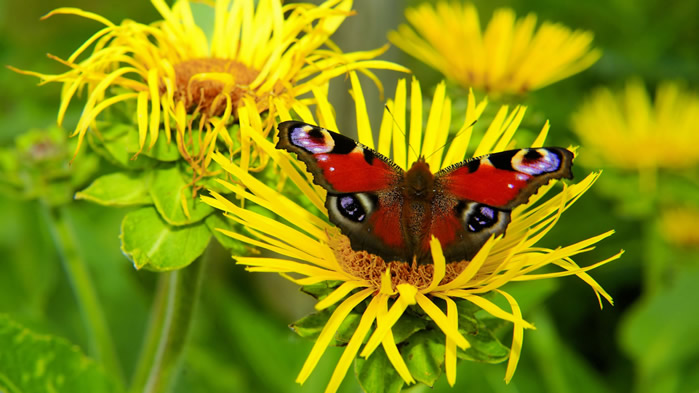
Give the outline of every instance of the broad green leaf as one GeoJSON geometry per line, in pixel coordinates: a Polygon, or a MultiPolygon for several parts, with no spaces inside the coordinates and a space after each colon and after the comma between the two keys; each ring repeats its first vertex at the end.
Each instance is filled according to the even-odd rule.
{"type": "Polygon", "coordinates": [[[382,347],[378,347],[367,360],[359,356],[355,360],[355,373],[360,385],[365,392],[376,393],[399,393],[404,386],[404,382],[391,363],[382,347]]]}
{"type": "Polygon", "coordinates": [[[192,224],[200,221],[213,212],[213,208],[207,204],[203,203],[200,199],[192,195],[192,187],[186,183],[178,165],[172,165],[167,167],[157,169],[152,172],[153,176],[150,188],[150,193],[156,208],[164,220],[171,225],[179,226],[192,224]],[[188,217],[183,209],[183,202],[186,204],[189,215],[188,217]]]}
{"type": "MultiPolygon", "coordinates": [[[[180,153],[174,140],[172,140],[168,143],[167,139],[164,134],[160,134],[152,148],[144,148],[141,153],[143,155],[159,161],[168,162],[178,161],[181,157],[180,153]]],[[[138,151],[139,148],[138,143],[138,132],[129,132],[128,147],[134,152],[138,151]]],[[[149,141],[145,142],[149,144],[149,141]]]]}
{"type": "Polygon", "coordinates": [[[23,327],[6,316],[0,315],[0,375],[0,392],[7,393],[43,393],[47,392],[66,393],[91,393],[95,392],[106,393],[123,391],[116,382],[103,373],[94,361],[81,353],[77,346],[72,345],[63,339],[35,333],[23,327]]]}
{"type": "Polygon", "coordinates": [[[490,363],[499,363],[505,360],[509,357],[509,348],[503,345],[496,337],[491,330],[489,330],[485,324],[479,323],[475,333],[473,330],[459,329],[468,341],[471,346],[465,350],[457,349],[457,356],[461,359],[490,363]]]}
{"type": "Polygon", "coordinates": [[[156,210],[150,206],[128,213],[122,222],[120,237],[124,254],[132,261],[137,269],[145,268],[156,271],[164,271],[177,269],[187,266],[203,253],[211,238],[211,233],[204,223],[181,227],[173,227],[164,222],[156,210]]]}
{"type": "Polygon", "coordinates": [[[392,328],[393,337],[396,344],[401,343],[407,339],[413,334],[426,328],[429,323],[427,319],[418,316],[407,310],[400,318],[392,328]]]}
{"type": "Polygon", "coordinates": [[[74,194],[76,199],[83,199],[106,206],[126,206],[133,205],[152,204],[153,202],[149,192],[149,182],[147,172],[118,172],[99,177],[85,189],[74,194]]]}
{"type": "Polygon", "coordinates": [[[224,217],[219,211],[210,215],[205,219],[205,223],[212,233],[216,240],[234,256],[243,256],[251,254],[251,247],[220,232],[216,229],[222,229],[234,232],[239,232],[242,228],[233,221],[224,217]]]}
{"type": "Polygon", "coordinates": [[[101,131],[100,137],[94,136],[92,133],[88,134],[88,141],[93,149],[99,153],[108,160],[122,167],[130,169],[139,169],[152,168],[159,162],[142,154],[137,155],[138,149],[133,150],[130,140],[133,129],[133,125],[121,124],[112,124],[100,129],[101,131]]]}
{"type": "Polygon", "coordinates": [[[410,372],[416,380],[432,387],[441,374],[445,357],[445,344],[446,340],[444,335],[439,329],[435,329],[423,330],[413,334],[402,344],[404,345],[401,349],[401,354],[407,365],[410,372]]]}
{"type": "MultiPolygon", "coordinates": [[[[348,343],[354,334],[359,324],[360,320],[362,316],[362,313],[352,311],[349,315],[348,315],[338,329],[335,335],[335,341],[337,342],[332,345],[344,345],[348,343]]],[[[367,334],[364,338],[364,340],[368,340],[369,334],[367,334]]]]}
{"type": "MultiPolygon", "coordinates": [[[[332,307],[318,312],[312,313],[291,324],[290,328],[301,337],[314,339],[317,338],[335,309],[335,307],[332,307]]],[[[354,311],[347,316],[338,329],[331,344],[337,346],[346,344],[350,340],[360,321],[362,314],[354,311]]]]}
{"type": "MultiPolygon", "coordinates": [[[[105,132],[106,137],[112,140],[121,139],[124,146],[127,152],[133,155],[140,151],[139,155],[149,157],[159,161],[170,162],[179,160],[181,157],[176,144],[172,139],[169,144],[167,138],[161,133],[152,148],[144,147],[142,150],[139,144],[139,139],[137,127],[130,124],[124,124],[114,123],[107,132],[105,132]]],[[[150,137],[146,140],[146,144],[150,143],[150,137]]]]}
{"type": "Polygon", "coordinates": [[[317,338],[330,317],[332,313],[331,309],[326,309],[321,311],[312,313],[289,325],[292,330],[301,337],[306,338],[317,338]]]}
{"type": "Polygon", "coordinates": [[[324,298],[337,288],[337,287],[343,283],[340,281],[324,281],[319,283],[305,286],[301,287],[301,291],[308,294],[312,296],[317,300],[321,300],[324,298]]]}

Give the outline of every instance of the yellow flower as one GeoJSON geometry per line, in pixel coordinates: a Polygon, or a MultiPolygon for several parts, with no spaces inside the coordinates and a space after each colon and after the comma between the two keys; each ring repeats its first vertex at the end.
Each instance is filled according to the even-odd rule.
{"type": "Polygon", "coordinates": [[[699,232],[697,232],[696,227],[699,220],[699,210],[695,207],[678,207],[667,208],[662,210],[660,216],[660,229],[663,236],[669,243],[679,246],[699,249],[699,232]]]}
{"type": "Polygon", "coordinates": [[[653,101],[649,96],[641,80],[630,80],[623,91],[613,92],[607,88],[599,88],[588,98],[573,116],[573,128],[585,146],[589,162],[594,165],[606,165],[626,170],[636,171],[650,179],[654,179],[656,171],[661,168],[677,170],[695,168],[699,162],[698,126],[699,112],[699,95],[681,88],[677,83],[667,82],[659,84],[653,101]]]}
{"type": "Polygon", "coordinates": [[[502,8],[495,11],[486,28],[482,33],[476,8],[471,4],[439,2],[435,6],[426,3],[406,10],[406,18],[412,26],[402,25],[395,31],[389,33],[389,40],[402,50],[439,71],[448,78],[466,88],[472,87],[494,93],[518,94],[538,89],[582,71],[589,67],[599,59],[601,52],[591,48],[593,33],[579,30],[573,31],[558,23],[545,22],[535,31],[537,17],[533,13],[516,20],[514,11],[508,8],[502,8]]]}
{"type": "Polygon", "coordinates": [[[283,6],[279,0],[217,0],[208,4],[213,18],[213,31],[207,36],[207,28],[197,24],[188,0],[177,0],[171,8],[162,0],[151,0],[163,19],[149,25],[126,20],[117,25],[99,15],[74,8],[60,8],[48,14],[71,14],[94,20],[105,25],[65,60],[59,60],[71,69],[57,76],[28,71],[14,70],[41,78],[43,83],[58,82],[63,84],[58,122],[62,122],[68,106],[80,91],[87,89],[87,99],[75,131],[80,143],[90,127],[97,129],[96,119],[102,111],[122,101],[134,101],[140,149],[151,149],[163,133],[170,143],[173,133],[180,153],[199,177],[209,175],[206,170],[217,141],[221,141],[230,155],[239,155],[243,167],[250,166],[258,152],[249,139],[249,134],[255,132],[269,133],[273,124],[269,120],[257,125],[251,118],[268,110],[272,120],[277,111],[307,105],[299,96],[317,89],[323,89],[328,80],[351,70],[362,70],[371,77],[370,67],[406,71],[403,67],[388,62],[371,60],[383,52],[384,48],[373,51],[342,53],[327,40],[351,13],[352,0],[329,0],[318,6],[296,3],[283,6]],[[83,60],[79,61],[91,46],[93,51],[83,60]],[[241,127],[231,127],[236,120],[241,127]]]}
{"type": "MultiPolygon", "coordinates": [[[[591,174],[578,183],[563,188],[545,202],[541,197],[555,185],[548,184],[525,205],[514,210],[505,236],[490,239],[472,260],[446,264],[439,241],[432,239],[431,248],[434,264],[420,265],[384,261],[363,251],[355,252],[337,228],[327,222],[327,212],[324,206],[325,190],[313,184],[305,172],[287,152],[276,150],[272,143],[255,135],[255,140],[315,207],[309,210],[254,178],[221,154],[213,157],[237,181],[233,183],[218,180],[239,198],[275,213],[277,218],[251,211],[215,192],[209,197],[202,197],[205,202],[221,210],[248,230],[249,234],[222,231],[228,236],[253,246],[271,251],[281,256],[235,257],[251,271],[279,273],[301,285],[310,285],[327,281],[338,281],[342,284],[315,305],[318,311],[337,305],[311,351],[297,379],[302,384],[317,364],[343,321],[361,303],[367,301],[366,308],[333,373],[325,392],[335,392],[357,354],[368,358],[380,344],[395,369],[407,384],[415,382],[394,340],[391,329],[410,307],[420,308],[445,335],[445,366],[448,383],[455,383],[457,347],[463,349],[470,347],[469,339],[459,332],[456,299],[465,299],[496,317],[514,324],[514,332],[505,379],[511,380],[520,356],[524,329],[534,327],[524,320],[517,301],[501,287],[510,282],[576,275],[590,285],[600,301],[602,296],[611,302],[611,297],[585,272],[617,258],[619,254],[591,266],[579,267],[570,257],[591,249],[593,244],[610,235],[612,231],[554,250],[534,246],[552,228],[560,215],[594,183],[599,174],[591,174]],[[502,309],[484,296],[490,293],[500,294],[510,304],[510,311],[502,309]],[[558,267],[558,271],[537,272],[551,265],[558,267]],[[446,313],[434,302],[446,302],[446,313]],[[322,212],[321,218],[311,212],[316,210],[322,212]]],[[[389,102],[375,143],[361,89],[355,74],[350,73],[360,142],[387,156],[391,153],[395,163],[404,169],[420,155],[425,155],[430,168],[443,168],[464,160],[473,125],[486,107],[486,100],[477,103],[471,92],[463,125],[450,144],[446,144],[452,116],[450,98],[445,95],[445,84],[438,85],[423,129],[422,96],[419,83],[413,79],[409,98],[404,79],[398,83],[395,99],[389,102]],[[409,130],[409,151],[402,130],[409,130]],[[408,118],[405,111],[409,107],[413,108],[408,118]]],[[[488,128],[474,154],[478,155],[513,147],[515,132],[526,110],[518,106],[511,112],[503,106],[488,128]]],[[[332,108],[324,101],[318,101],[319,125],[337,130],[332,108]]],[[[547,123],[532,145],[539,146],[544,142],[548,129],[547,123]]],[[[300,120],[314,122],[309,112],[300,120]]],[[[289,114],[279,113],[282,120],[290,119],[289,114]]]]}

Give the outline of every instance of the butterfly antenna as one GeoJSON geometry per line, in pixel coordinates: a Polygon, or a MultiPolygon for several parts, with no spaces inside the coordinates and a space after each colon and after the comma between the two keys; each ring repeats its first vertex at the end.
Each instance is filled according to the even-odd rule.
{"type": "MultiPolygon", "coordinates": [[[[407,136],[405,132],[400,126],[397,122],[389,107],[385,104],[384,106],[386,111],[389,113],[393,121],[393,122],[397,128],[401,133],[406,140],[407,136]]],[[[419,157],[418,153],[409,142],[409,139],[408,141],[408,147],[415,155],[415,157],[419,157]]]]}
{"type": "MultiPolygon", "coordinates": [[[[452,140],[463,134],[467,130],[471,128],[476,124],[477,120],[475,120],[467,127],[465,127],[455,134],[452,140]]],[[[426,160],[432,156],[433,155],[445,148],[448,143],[443,144],[443,145],[436,149],[430,154],[425,158],[426,160]]]]}

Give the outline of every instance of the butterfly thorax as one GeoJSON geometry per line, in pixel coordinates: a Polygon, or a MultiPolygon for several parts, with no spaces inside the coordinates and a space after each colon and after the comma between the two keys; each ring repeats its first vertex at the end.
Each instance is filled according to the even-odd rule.
{"type": "Polygon", "coordinates": [[[421,157],[418,161],[414,162],[410,169],[405,174],[403,185],[403,196],[408,200],[423,200],[427,201],[431,200],[434,194],[434,176],[430,170],[429,165],[423,160],[425,159],[421,157]]]}
{"type": "Polygon", "coordinates": [[[429,237],[430,226],[432,219],[432,203],[435,193],[435,180],[434,176],[425,160],[421,156],[411,167],[405,174],[402,187],[403,201],[403,208],[401,214],[403,236],[406,241],[406,245],[411,254],[417,256],[419,261],[427,250],[425,249],[426,241],[429,237]]]}

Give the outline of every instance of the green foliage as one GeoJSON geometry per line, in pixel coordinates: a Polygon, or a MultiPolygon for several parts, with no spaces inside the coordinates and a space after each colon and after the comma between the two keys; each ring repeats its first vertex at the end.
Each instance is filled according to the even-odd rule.
{"type": "Polygon", "coordinates": [[[194,224],[200,221],[213,212],[213,208],[208,205],[201,202],[191,194],[191,190],[186,183],[181,170],[177,165],[170,167],[158,168],[152,172],[153,178],[149,188],[154,204],[160,215],[168,224],[175,226],[180,226],[194,224]],[[187,212],[183,210],[183,202],[186,204],[187,212]]]}
{"type": "Polygon", "coordinates": [[[64,339],[38,334],[20,325],[5,315],[0,315],[0,380],[0,391],[11,393],[38,393],[51,392],[62,393],[123,392],[116,382],[103,373],[98,364],[84,355],[78,347],[70,344],[64,339]]]}
{"type": "Polygon", "coordinates": [[[366,359],[360,357],[355,362],[355,371],[359,384],[365,392],[388,393],[398,393],[404,388],[404,382],[395,370],[382,347],[379,347],[366,359]]]}
{"type": "Polygon", "coordinates": [[[76,199],[83,199],[95,203],[108,206],[150,205],[154,202],[149,192],[150,178],[149,174],[134,172],[116,172],[101,176],[93,181],[87,188],[74,194],[76,199]]]}
{"type": "Polygon", "coordinates": [[[181,227],[175,227],[168,225],[152,207],[146,207],[131,212],[126,215],[122,223],[122,250],[132,261],[137,269],[145,268],[156,271],[164,271],[183,268],[191,263],[204,252],[211,238],[211,233],[205,225],[197,224],[181,227]]]}
{"type": "Polygon", "coordinates": [[[699,313],[693,312],[691,305],[699,304],[699,293],[696,289],[699,278],[699,270],[696,266],[684,271],[682,275],[673,279],[671,284],[654,295],[639,302],[626,314],[620,329],[620,343],[625,352],[638,364],[640,381],[654,391],[659,391],[668,380],[680,381],[689,377],[687,366],[696,361],[699,350],[699,343],[696,339],[696,333],[699,329],[699,313]]]}

